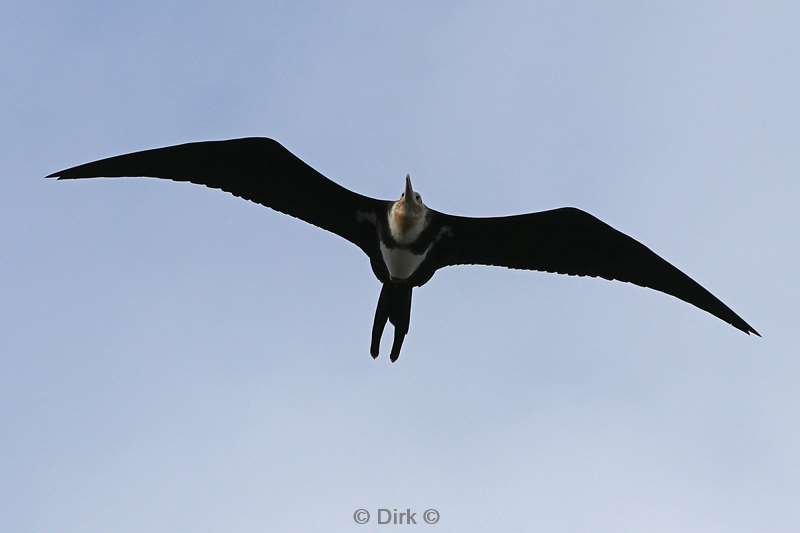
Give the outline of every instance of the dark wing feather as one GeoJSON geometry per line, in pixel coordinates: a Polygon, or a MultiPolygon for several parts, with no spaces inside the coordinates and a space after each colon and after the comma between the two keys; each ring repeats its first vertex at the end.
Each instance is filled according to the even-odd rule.
{"type": "Polygon", "coordinates": [[[357,194],[331,181],[298,158],[276,141],[268,138],[243,138],[230,140],[197,142],[142,151],[103,159],[56,172],[48,176],[63,179],[133,176],[162,178],[193,183],[216,188],[298,218],[339,235],[367,251],[369,246],[360,212],[373,212],[386,203],[357,194]]]}
{"type": "Polygon", "coordinates": [[[515,216],[491,218],[471,218],[440,214],[443,224],[450,229],[441,240],[437,257],[437,267],[461,264],[482,264],[583,276],[593,276],[633,283],[672,295],[706,311],[747,333],[759,334],[731,309],[692,279],[642,244],[591,215],[576,208],[562,208],[553,210],[515,216]]]}

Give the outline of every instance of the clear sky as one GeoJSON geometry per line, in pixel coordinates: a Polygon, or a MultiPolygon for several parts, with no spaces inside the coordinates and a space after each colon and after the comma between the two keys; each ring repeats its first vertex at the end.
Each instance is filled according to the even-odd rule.
{"type": "Polygon", "coordinates": [[[794,532],[800,530],[800,448],[797,335],[800,82],[796,2],[751,1],[623,2],[221,2],[216,5],[161,0],[132,2],[19,2],[5,6],[0,22],[0,130],[2,173],[0,201],[0,530],[18,533],[348,531],[382,530],[353,523],[356,508],[439,509],[441,522],[409,531],[794,532]],[[377,360],[369,357],[369,333],[379,287],[362,252],[342,239],[267,209],[203,187],[151,180],[56,182],[41,177],[64,167],[119,153],[183,142],[253,135],[273,136],[321,172],[354,190],[384,199],[399,196],[406,172],[433,209],[474,216],[512,214],[571,205],[583,208],[647,244],[720,297],[765,336],[749,337],[713,317],[667,295],[616,282],[478,267],[447,268],[415,294],[410,333],[398,364],[377,360]]]}

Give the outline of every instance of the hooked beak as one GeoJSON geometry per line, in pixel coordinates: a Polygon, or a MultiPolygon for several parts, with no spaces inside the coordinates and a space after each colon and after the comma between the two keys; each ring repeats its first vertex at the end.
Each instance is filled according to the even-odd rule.
{"type": "Polygon", "coordinates": [[[416,204],[415,197],[410,178],[410,175],[407,174],[406,179],[405,191],[404,195],[405,200],[413,205],[416,204]]]}

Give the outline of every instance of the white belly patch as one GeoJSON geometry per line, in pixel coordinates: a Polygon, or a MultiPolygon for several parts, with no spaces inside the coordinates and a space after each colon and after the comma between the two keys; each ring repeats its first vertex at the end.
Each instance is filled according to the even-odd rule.
{"type": "Polygon", "coordinates": [[[406,279],[412,275],[424,260],[428,252],[429,248],[425,250],[422,254],[416,254],[406,249],[394,248],[388,248],[381,242],[380,247],[383,259],[391,277],[398,279],[406,279]]]}

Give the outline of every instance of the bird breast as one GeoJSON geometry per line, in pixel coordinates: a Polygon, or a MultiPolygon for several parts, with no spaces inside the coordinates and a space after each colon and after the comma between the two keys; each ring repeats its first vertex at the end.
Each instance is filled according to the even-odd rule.
{"type": "Polygon", "coordinates": [[[419,254],[414,253],[407,249],[394,247],[390,248],[381,242],[380,247],[383,260],[392,279],[404,280],[409,278],[417,269],[426,257],[430,247],[419,254]]]}

